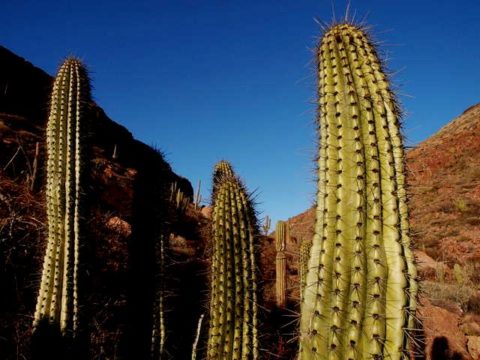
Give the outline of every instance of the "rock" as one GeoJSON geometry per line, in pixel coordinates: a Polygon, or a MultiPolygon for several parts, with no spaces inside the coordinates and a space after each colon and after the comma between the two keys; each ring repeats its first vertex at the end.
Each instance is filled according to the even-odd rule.
{"type": "Polygon", "coordinates": [[[420,307],[418,311],[418,316],[422,321],[425,334],[425,339],[426,343],[425,347],[426,359],[435,360],[445,356],[461,355],[466,360],[472,360],[467,351],[467,339],[463,332],[459,327],[459,316],[439,307],[432,305],[426,298],[422,298],[420,307]]]}
{"type": "Polygon", "coordinates": [[[475,360],[480,360],[480,336],[467,336],[467,346],[469,353],[472,357],[475,360]]]}
{"type": "Polygon", "coordinates": [[[419,250],[415,250],[415,255],[417,263],[417,268],[419,275],[424,280],[439,280],[438,275],[443,273],[443,280],[450,276],[450,271],[448,267],[444,263],[436,261],[424,252],[419,250]]]}
{"type": "Polygon", "coordinates": [[[212,212],[212,208],[208,206],[206,206],[201,209],[201,214],[206,218],[210,219],[211,217],[212,212]]]}
{"type": "Polygon", "coordinates": [[[468,336],[479,336],[480,338],[480,316],[471,314],[467,314],[462,320],[460,328],[461,328],[464,333],[468,336]]]}
{"type": "Polygon", "coordinates": [[[131,225],[127,222],[116,216],[114,216],[109,219],[108,220],[106,225],[108,229],[121,235],[126,238],[127,237],[131,234],[131,225]]]}

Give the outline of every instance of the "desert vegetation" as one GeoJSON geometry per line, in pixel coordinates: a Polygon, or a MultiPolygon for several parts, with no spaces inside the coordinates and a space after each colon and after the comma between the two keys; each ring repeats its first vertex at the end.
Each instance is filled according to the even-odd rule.
{"type": "MultiPolygon", "coordinates": [[[[439,162],[433,157],[414,158],[416,149],[406,153],[401,132],[401,112],[377,49],[364,27],[346,21],[325,27],[316,52],[318,83],[318,106],[317,193],[314,207],[301,216],[278,222],[271,233],[271,218],[259,219],[252,194],[227,160],[219,161],[213,169],[211,203],[201,207],[200,182],[195,195],[189,181],[175,174],[160,152],[136,141],[127,131],[111,121],[92,100],[86,66],[76,58],[66,58],[53,81],[43,75],[36,95],[24,102],[37,113],[0,114],[0,213],[2,320],[1,346],[6,358],[59,359],[296,359],[300,360],[435,359],[471,359],[480,354],[480,282],[475,230],[479,230],[478,168],[469,167],[456,158],[462,153],[450,152],[439,162]],[[458,343],[451,344],[431,318],[435,316],[455,319],[458,343]],[[450,179],[457,171],[463,174],[452,181],[460,196],[438,195],[444,184],[435,179],[450,179]],[[52,90],[45,96],[44,84],[52,90]]],[[[430,141],[451,146],[453,130],[445,128],[430,141]]],[[[467,132],[473,136],[480,123],[479,109],[467,132]]],[[[6,54],[19,63],[18,68],[44,74],[6,54]]],[[[473,138],[461,140],[478,148],[473,138]]]]}

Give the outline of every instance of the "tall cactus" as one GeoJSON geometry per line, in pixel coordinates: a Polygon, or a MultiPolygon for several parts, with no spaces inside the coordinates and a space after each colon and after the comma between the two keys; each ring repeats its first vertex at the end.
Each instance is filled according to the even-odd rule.
{"type": "Polygon", "coordinates": [[[213,242],[213,253],[211,271],[210,317],[207,358],[211,360],[216,359],[236,359],[249,360],[258,358],[257,301],[257,286],[256,263],[254,248],[254,240],[257,233],[257,227],[255,213],[250,199],[243,185],[235,174],[229,163],[222,161],[215,168],[214,175],[212,232],[213,242]]]}
{"type": "Polygon", "coordinates": [[[362,30],[350,24],[340,24],[332,27],[324,34],[318,50],[319,92],[319,118],[320,146],[318,160],[318,187],[315,231],[308,268],[307,281],[301,306],[300,360],[321,359],[405,359],[409,357],[409,331],[413,329],[417,290],[416,269],[411,247],[405,186],[404,152],[400,130],[398,107],[372,42],[362,30]]]}
{"type": "Polygon", "coordinates": [[[79,60],[70,57],[62,65],[55,79],[51,100],[51,107],[47,127],[47,185],[46,190],[48,233],[48,240],[34,320],[34,328],[44,319],[58,327],[62,333],[76,333],[78,325],[78,279],[79,251],[81,236],[81,181],[84,153],[84,140],[86,133],[85,106],[90,100],[89,82],[85,69],[79,60]]]}
{"type": "Polygon", "coordinates": [[[286,244],[288,233],[288,224],[284,221],[278,221],[276,227],[275,237],[276,251],[276,303],[279,308],[284,308],[286,304],[287,278],[286,268],[287,268],[286,256],[285,252],[286,248],[286,244]]]}

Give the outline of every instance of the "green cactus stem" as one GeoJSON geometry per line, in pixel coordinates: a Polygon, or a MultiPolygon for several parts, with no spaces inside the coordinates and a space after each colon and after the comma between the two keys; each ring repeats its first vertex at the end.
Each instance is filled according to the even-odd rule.
{"type": "Polygon", "coordinates": [[[62,65],[55,79],[51,100],[50,114],[47,125],[47,177],[46,196],[47,206],[48,240],[44,262],[40,287],[34,319],[34,328],[44,319],[57,326],[64,335],[67,331],[76,335],[78,324],[78,274],[80,241],[82,237],[81,230],[81,176],[83,168],[84,148],[83,142],[86,135],[85,105],[90,101],[89,81],[85,69],[79,60],[70,57],[62,65]]]}
{"type": "Polygon", "coordinates": [[[207,356],[208,359],[234,359],[249,360],[258,358],[257,287],[256,262],[254,248],[254,241],[257,234],[257,225],[253,207],[245,189],[227,162],[223,161],[215,167],[214,176],[212,233],[213,241],[213,252],[211,270],[210,316],[207,356]]]}
{"type": "Polygon", "coordinates": [[[286,250],[286,243],[288,235],[288,224],[283,221],[278,221],[276,227],[275,237],[276,251],[276,301],[277,307],[281,308],[285,308],[287,295],[286,293],[287,289],[287,274],[286,270],[287,266],[285,250],[286,250]]]}
{"type": "Polygon", "coordinates": [[[373,45],[364,31],[350,24],[340,24],[331,27],[324,35],[318,49],[319,93],[319,118],[320,146],[318,160],[318,185],[315,232],[311,249],[306,284],[301,307],[300,342],[299,360],[335,359],[339,360],[370,359],[409,359],[411,331],[414,327],[417,289],[417,277],[409,234],[407,200],[405,186],[404,151],[400,129],[398,106],[373,45]]]}

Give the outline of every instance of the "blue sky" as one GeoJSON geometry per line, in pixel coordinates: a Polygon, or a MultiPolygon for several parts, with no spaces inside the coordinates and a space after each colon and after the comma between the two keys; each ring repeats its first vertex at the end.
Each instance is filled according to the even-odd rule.
{"type": "MultiPolygon", "coordinates": [[[[312,50],[320,34],[320,28],[313,19],[317,17],[328,22],[333,18],[332,0],[238,0],[148,0],[78,0],[72,1],[2,0],[0,7],[0,40],[3,45],[52,74],[66,55],[73,54],[83,58],[91,72],[95,99],[111,118],[124,125],[139,139],[162,149],[176,172],[190,179],[194,185],[201,179],[204,199],[209,199],[211,170],[215,162],[223,158],[230,160],[251,190],[256,190],[259,211],[275,220],[288,218],[301,212],[312,204],[315,192],[313,158],[315,154],[315,75],[312,50]]],[[[408,145],[412,145],[428,137],[468,107],[480,101],[480,0],[351,0],[351,8],[359,20],[366,16],[394,74],[393,80],[405,109],[404,127],[408,145]]],[[[337,19],[344,15],[346,1],[335,1],[337,19]]]]}

